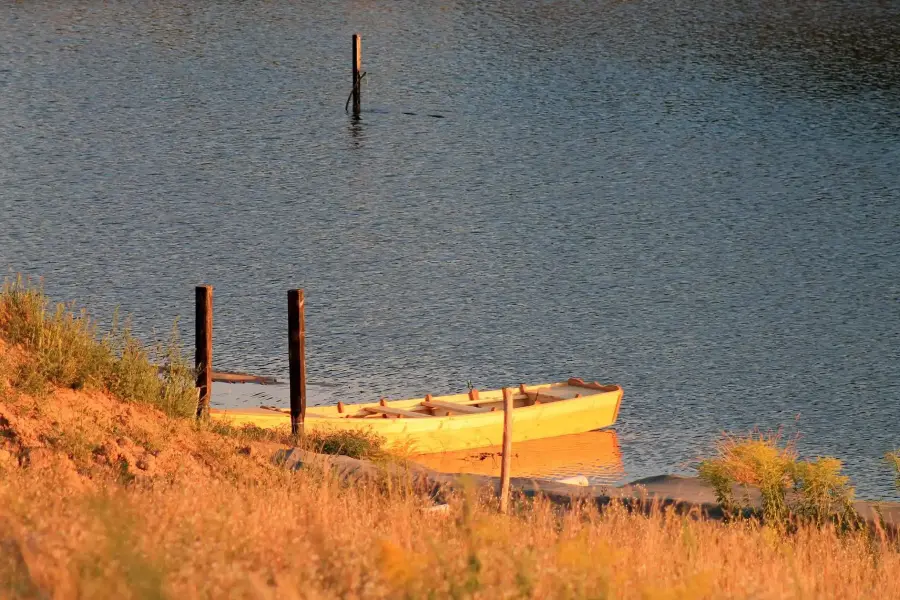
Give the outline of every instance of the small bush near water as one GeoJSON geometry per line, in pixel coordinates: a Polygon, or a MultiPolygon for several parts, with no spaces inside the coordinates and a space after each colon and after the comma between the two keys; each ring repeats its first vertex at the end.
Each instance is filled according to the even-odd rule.
{"type": "Polygon", "coordinates": [[[79,389],[86,387],[104,389],[125,400],[154,405],[170,416],[186,417],[196,413],[197,399],[193,369],[181,351],[175,326],[168,344],[147,348],[132,336],[127,326],[122,327],[116,318],[109,333],[102,337],[98,335],[97,327],[84,310],[76,311],[71,305],[59,304],[52,306],[41,287],[32,285],[20,277],[5,281],[0,294],[0,337],[9,344],[21,347],[24,355],[11,377],[15,386],[33,394],[45,394],[51,386],[79,389]]]}
{"type": "Polygon", "coordinates": [[[219,420],[206,420],[198,426],[222,435],[246,442],[269,442],[287,446],[298,446],[306,450],[322,454],[341,455],[359,459],[378,460],[386,458],[387,454],[383,449],[384,439],[374,433],[367,431],[307,432],[303,439],[299,440],[291,434],[288,427],[278,428],[262,428],[252,424],[237,426],[219,420]]]}
{"type": "Polygon", "coordinates": [[[312,432],[308,434],[304,444],[310,451],[326,454],[338,454],[354,458],[377,459],[385,456],[382,447],[384,440],[375,434],[364,431],[347,431],[343,432],[326,433],[312,432]]]}
{"type": "Polygon", "coordinates": [[[900,487],[900,450],[898,450],[887,454],[886,458],[892,465],[896,473],[896,483],[899,489],[900,487]]]}
{"type": "Polygon", "coordinates": [[[735,484],[745,489],[754,488],[760,492],[763,519],[768,523],[784,527],[805,523],[821,526],[828,522],[836,522],[842,526],[852,526],[858,521],[853,507],[854,489],[849,484],[849,478],[841,474],[842,465],[840,460],[830,457],[822,457],[811,460],[799,460],[794,444],[781,442],[780,436],[755,433],[744,437],[725,436],[717,445],[717,456],[702,461],[699,467],[699,476],[714,487],[718,500],[727,511],[733,513],[749,506],[749,495],[736,499],[733,490],[735,484]]]}

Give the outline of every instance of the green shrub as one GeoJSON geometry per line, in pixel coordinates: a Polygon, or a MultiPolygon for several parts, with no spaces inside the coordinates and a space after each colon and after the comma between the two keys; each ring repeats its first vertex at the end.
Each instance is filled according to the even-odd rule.
{"type": "Polygon", "coordinates": [[[900,489],[900,450],[899,450],[886,454],[887,460],[891,463],[895,471],[896,475],[896,484],[900,489]]]}
{"type": "Polygon", "coordinates": [[[302,441],[292,435],[288,426],[273,428],[263,428],[253,424],[234,425],[226,421],[208,419],[198,420],[197,429],[214,432],[219,435],[234,438],[241,442],[267,442],[291,446],[299,446],[305,450],[322,454],[340,455],[361,459],[380,459],[385,457],[386,453],[383,449],[384,439],[376,434],[368,431],[336,431],[332,432],[308,431],[302,441]]]}
{"type": "Polygon", "coordinates": [[[112,393],[125,400],[132,401],[155,396],[159,392],[160,380],[159,372],[152,372],[144,367],[150,362],[149,352],[139,341],[133,337],[128,323],[121,327],[115,314],[111,328],[102,345],[109,349],[114,356],[118,356],[119,360],[114,362],[111,366],[111,377],[109,377],[109,388],[112,393]]]}
{"type": "Polygon", "coordinates": [[[195,414],[197,401],[193,370],[181,351],[176,326],[167,345],[159,345],[148,349],[132,336],[128,326],[120,327],[116,317],[109,333],[100,339],[96,326],[84,310],[76,311],[72,305],[58,304],[50,310],[50,304],[41,287],[19,277],[14,280],[6,280],[0,292],[0,335],[8,343],[21,346],[28,353],[12,377],[15,386],[35,395],[43,395],[52,386],[80,389],[84,388],[105,389],[124,400],[154,405],[171,416],[187,417],[195,414]]]}
{"type": "Polygon", "coordinates": [[[4,280],[4,284],[0,294],[0,330],[7,341],[14,344],[21,344],[27,347],[33,347],[38,345],[44,326],[45,317],[46,301],[41,288],[31,286],[19,275],[15,280],[4,280]]]}
{"type": "Polygon", "coordinates": [[[849,478],[841,474],[842,462],[834,457],[821,457],[811,461],[798,461],[794,463],[792,477],[796,497],[793,508],[794,514],[802,520],[811,522],[820,526],[830,520],[836,520],[840,523],[852,523],[856,516],[852,504],[855,490],[849,484],[849,478]]]}
{"type": "Polygon", "coordinates": [[[209,431],[218,435],[233,438],[241,442],[267,442],[293,446],[295,441],[288,426],[275,428],[265,428],[249,423],[238,426],[225,421],[213,419],[207,417],[197,421],[197,429],[203,431],[209,431]]]}
{"type": "Polygon", "coordinates": [[[718,500],[728,514],[734,514],[741,509],[749,507],[749,494],[737,502],[732,491],[734,485],[758,489],[761,500],[762,516],[766,522],[785,527],[797,522],[821,525],[829,521],[848,526],[856,522],[856,515],[852,505],[854,491],[847,477],[841,474],[841,460],[825,456],[814,460],[799,460],[793,443],[782,443],[780,435],[753,433],[744,437],[726,436],[716,445],[716,456],[701,461],[698,469],[700,477],[713,487],[718,500]]]}
{"type": "Polygon", "coordinates": [[[699,476],[714,487],[718,500],[727,510],[732,511],[748,504],[748,497],[738,504],[733,497],[732,488],[734,484],[758,488],[761,496],[763,514],[766,520],[777,522],[786,520],[788,512],[786,497],[796,453],[792,444],[781,445],[778,435],[751,434],[743,438],[726,436],[717,445],[717,457],[702,461],[699,468],[699,476]]]}
{"type": "Polygon", "coordinates": [[[342,455],[360,459],[375,459],[383,457],[384,453],[383,449],[384,439],[377,435],[368,431],[336,431],[334,432],[308,432],[305,437],[303,445],[308,450],[324,454],[342,455]]]}
{"type": "Polygon", "coordinates": [[[4,314],[5,318],[0,318],[0,326],[7,341],[20,345],[30,351],[30,359],[20,364],[16,379],[27,391],[40,394],[46,391],[47,383],[74,389],[102,385],[104,377],[113,363],[114,358],[103,344],[97,341],[95,327],[84,311],[74,312],[71,307],[59,304],[50,312],[42,293],[31,289],[5,286],[0,299],[0,314],[4,314]]]}
{"type": "Polygon", "coordinates": [[[727,514],[731,515],[738,510],[740,506],[735,500],[733,492],[733,485],[736,483],[727,466],[720,461],[707,459],[702,462],[698,468],[699,476],[713,487],[717,500],[727,514]]]}

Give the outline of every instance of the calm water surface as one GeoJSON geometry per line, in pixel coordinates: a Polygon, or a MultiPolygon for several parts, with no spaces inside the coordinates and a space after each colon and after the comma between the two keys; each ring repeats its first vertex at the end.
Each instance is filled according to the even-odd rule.
{"type": "Polygon", "coordinates": [[[882,455],[900,442],[900,1],[673,1],[323,2],[85,2],[4,3],[0,19],[0,268],[43,276],[53,298],[75,300],[105,318],[119,305],[144,337],[166,331],[175,317],[190,332],[194,284],[216,287],[215,341],[217,367],[286,375],[286,289],[303,286],[308,294],[308,361],[314,400],[409,396],[548,380],[574,375],[623,384],[626,394],[616,432],[623,467],[595,475],[601,480],[686,471],[722,430],[787,427],[805,453],[842,457],[863,496],[897,496],[882,455]],[[363,33],[364,112],[358,121],[343,112],[349,80],[350,35],[363,33]]]}

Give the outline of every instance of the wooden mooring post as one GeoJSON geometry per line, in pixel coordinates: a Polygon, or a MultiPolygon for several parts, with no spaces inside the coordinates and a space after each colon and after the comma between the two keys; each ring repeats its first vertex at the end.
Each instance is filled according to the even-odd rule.
{"type": "Polygon", "coordinates": [[[362,71],[361,50],[361,36],[355,33],[352,38],[352,48],[353,56],[352,77],[353,85],[352,90],[353,116],[359,116],[361,109],[361,75],[362,71]]]}
{"type": "Polygon", "coordinates": [[[510,489],[510,480],[512,440],[513,395],[510,389],[503,388],[503,408],[504,412],[501,469],[500,506],[500,512],[504,514],[508,512],[508,508],[510,489]]]}
{"type": "Polygon", "coordinates": [[[213,314],[213,286],[204,285],[195,287],[195,364],[197,375],[196,386],[199,392],[197,411],[197,418],[208,414],[212,389],[212,344],[213,314]]]}
{"type": "Polygon", "coordinates": [[[292,435],[303,436],[306,407],[306,378],[305,355],[305,303],[303,290],[288,290],[288,297],[289,361],[289,372],[290,384],[289,388],[290,402],[291,425],[292,435]]]}

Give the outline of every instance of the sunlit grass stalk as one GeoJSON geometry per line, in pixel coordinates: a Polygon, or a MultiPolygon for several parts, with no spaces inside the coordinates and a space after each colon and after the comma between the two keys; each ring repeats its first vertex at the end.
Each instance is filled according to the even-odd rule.
{"type": "Polygon", "coordinates": [[[900,595],[900,556],[889,542],[874,543],[863,533],[839,534],[832,528],[800,527],[791,534],[746,521],[725,525],[659,513],[644,517],[614,505],[601,512],[593,504],[577,504],[563,514],[543,500],[521,503],[507,516],[497,515],[495,503],[465,492],[450,496],[446,513],[431,513],[427,500],[413,495],[391,494],[373,485],[346,486],[322,472],[263,477],[248,485],[205,475],[181,479],[174,485],[72,493],[23,472],[0,484],[0,518],[5,519],[0,541],[8,551],[0,554],[0,590],[3,597],[182,598],[227,597],[268,598],[615,598],[627,599],[702,598],[891,598],[900,595]]]}

